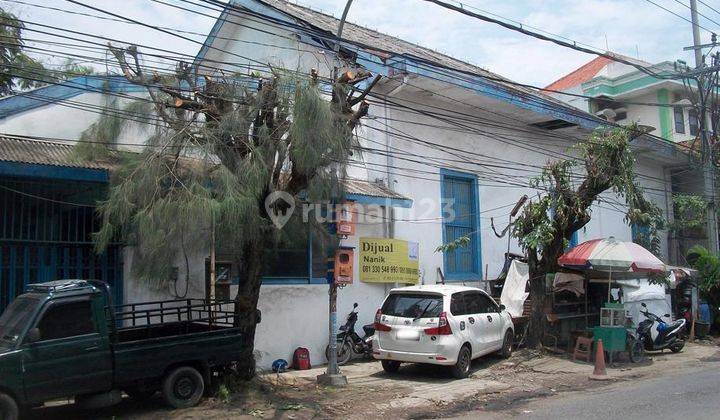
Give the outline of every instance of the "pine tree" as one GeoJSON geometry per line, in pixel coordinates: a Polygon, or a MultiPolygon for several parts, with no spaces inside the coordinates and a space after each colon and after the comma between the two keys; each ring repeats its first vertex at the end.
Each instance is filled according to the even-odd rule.
{"type": "Polygon", "coordinates": [[[145,74],[137,48],[110,48],[129,82],[146,87],[157,120],[155,129],[140,153],[120,153],[111,146],[123,129],[116,124],[117,115],[110,110],[84,134],[88,137],[98,136],[100,145],[118,161],[108,198],[98,206],[104,224],[96,236],[98,252],[120,235],[126,243],[135,246],[134,271],[139,278],[159,286],[169,278],[175,261],[182,258],[190,245],[208,247],[213,229],[216,244],[225,255],[231,255],[240,272],[240,284],[235,299],[235,323],[246,330],[242,374],[249,378],[254,372],[253,345],[265,249],[305,239],[309,228],[330,250],[336,243],[323,226],[310,217],[310,224],[303,223],[300,212],[295,212],[282,230],[273,225],[271,215],[306,202],[319,203],[338,202],[343,196],[342,180],[354,143],[353,132],[370,107],[363,99],[380,77],[374,77],[365,90],[354,88],[358,83],[370,79],[370,74],[345,72],[332,85],[331,95],[323,94],[323,85],[315,71],[304,77],[274,69],[270,77],[198,78],[192,66],[181,62],[173,75],[145,74]],[[267,202],[280,191],[293,202],[267,202]]]}

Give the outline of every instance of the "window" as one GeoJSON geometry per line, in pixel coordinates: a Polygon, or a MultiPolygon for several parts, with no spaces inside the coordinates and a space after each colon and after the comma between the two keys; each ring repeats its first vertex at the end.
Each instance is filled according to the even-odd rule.
{"type": "Polygon", "coordinates": [[[480,313],[492,313],[499,312],[497,304],[490,298],[487,296],[483,294],[479,294],[478,293],[481,304],[481,308],[482,312],[480,313]]]}
{"type": "Polygon", "coordinates": [[[699,132],[699,123],[697,110],[691,108],[688,112],[689,127],[690,135],[695,136],[697,136],[699,132]]]}
{"type": "Polygon", "coordinates": [[[411,318],[432,318],[439,317],[443,307],[443,299],[441,295],[427,294],[405,294],[395,293],[389,295],[381,309],[383,315],[411,318]]]}
{"type": "Polygon", "coordinates": [[[631,232],[632,242],[642,245],[648,244],[650,240],[650,234],[649,227],[645,225],[633,224],[631,226],[631,232]]]}
{"type": "Polygon", "coordinates": [[[265,283],[310,283],[314,280],[324,283],[327,271],[327,255],[328,251],[320,239],[306,231],[290,233],[273,248],[266,249],[264,258],[263,277],[265,283]]]}
{"type": "Polygon", "coordinates": [[[38,328],[40,332],[40,341],[49,340],[76,336],[88,334],[96,332],[92,317],[91,302],[88,300],[63,303],[55,303],[44,313],[42,319],[38,324],[38,328]]]}
{"type": "Polygon", "coordinates": [[[465,297],[465,302],[468,315],[469,314],[478,314],[483,313],[482,306],[481,294],[478,292],[466,292],[465,297]]]}
{"type": "Polygon", "coordinates": [[[679,134],[685,134],[685,129],[684,112],[682,107],[673,107],[674,112],[675,132],[679,134]]]}
{"type": "Polygon", "coordinates": [[[465,294],[461,292],[455,293],[451,295],[450,311],[452,315],[465,315],[469,313],[466,305],[465,298],[465,294]]]}
{"type": "Polygon", "coordinates": [[[448,243],[465,236],[470,237],[470,242],[467,246],[444,252],[444,263],[445,277],[449,280],[465,280],[481,278],[481,263],[479,233],[479,213],[477,180],[475,176],[441,169],[441,199],[443,223],[443,242],[448,243]]]}

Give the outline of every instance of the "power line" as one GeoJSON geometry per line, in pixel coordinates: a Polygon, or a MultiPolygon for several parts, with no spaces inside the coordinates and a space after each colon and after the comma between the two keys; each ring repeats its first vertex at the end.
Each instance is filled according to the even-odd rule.
{"type": "MultiPolygon", "coordinates": [[[[714,24],[720,26],[720,23],[719,23],[706,15],[698,11],[698,15],[703,17],[714,24]]],[[[691,7],[680,0],[673,0],[677,3],[681,5],[690,10],[691,10],[691,7]]],[[[651,0],[646,0],[648,1],[654,4],[651,0]]],[[[683,19],[686,20],[687,22],[687,19],[683,19]]],[[[692,23],[692,21],[689,22],[692,23]]],[[[712,32],[714,31],[709,31],[712,32]]]]}
{"type": "MultiPolygon", "coordinates": [[[[693,23],[691,20],[665,7],[657,3],[652,0],[644,0],[647,2],[673,15],[691,24],[691,25],[696,26],[701,29],[705,30],[711,33],[715,33],[715,31],[706,28],[698,24],[693,23]]],[[[677,2],[687,7],[684,3],[674,0],[677,2]]]]}
{"type": "Polygon", "coordinates": [[[659,74],[644,66],[630,60],[625,59],[616,55],[597,51],[580,46],[574,41],[572,43],[554,38],[532,31],[525,29],[524,27],[512,24],[478,13],[463,8],[440,0],[422,0],[428,2],[433,3],[439,6],[483,21],[499,25],[507,29],[527,35],[537,39],[554,43],[558,45],[578,51],[599,56],[624,64],[634,67],[647,74],[660,79],[668,79],[679,78],[676,76],[667,76],[659,74]]]}
{"type": "Polygon", "coordinates": [[[720,10],[716,9],[705,2],[706,1],[700,0],[696,0],[700,3],[705,6],[709,9],[719,14],[720,14],[720,10]]]}

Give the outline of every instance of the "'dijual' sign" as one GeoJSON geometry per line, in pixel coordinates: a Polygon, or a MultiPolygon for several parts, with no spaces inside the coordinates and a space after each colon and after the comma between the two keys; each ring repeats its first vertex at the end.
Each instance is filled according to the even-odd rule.
{"type": "Polygon", "coordinates": [[[395,239],[375,238],[359,238],[359,273],[361,282],[380,283],[394,283],[417,284],[419,276],[418,243],[395,239]]]}

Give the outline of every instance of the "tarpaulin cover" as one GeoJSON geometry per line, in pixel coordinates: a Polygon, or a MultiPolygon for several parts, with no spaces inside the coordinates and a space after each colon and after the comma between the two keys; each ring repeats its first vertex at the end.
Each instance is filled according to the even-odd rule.
{"type": "Polygon", "coordinates": [[[512,260],[501,294],[500,300],[508,312],[513,317],[520,317],[523,313],[523,305],[528,296],[526,288],[529,277],[529,271],[528,264],[516,260],[512,260]]]}
{"type": "MultiPolygon", "coordinates": [[[[641,303],[645,303],[648,311],[661,317],[665,314],[671,314],[671,306],[669,301],[669,297],[665,292],[665,286],[656,284],[652,284],[646,279],[635,279],[631,280],[618,280],[617,283],[621,285],[625,309],[628,310],[635,326],[646,318],[639,313],[642,308],[641,303]]],[[[665,322],[670,322],[672,318],[664,318],[665,322]]]]}
{"type": "Polygon", "coordinates": [[[567,291],[573,293],[578,297],[584,294],[584,277],[581,275],[573,273],[556,273],[553,282],[553,291],[556,292],[567,291]]]}

